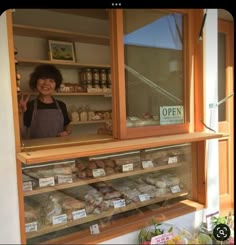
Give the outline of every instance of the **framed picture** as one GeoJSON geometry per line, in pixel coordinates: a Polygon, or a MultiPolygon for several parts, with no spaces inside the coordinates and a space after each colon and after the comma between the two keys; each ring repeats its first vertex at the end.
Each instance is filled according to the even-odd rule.
{"type": "Polygon", "coordinates": [[[49,52],[50,60],[55,61],[66,61],[75,62],[75,55],[73,42],[67,42],[61,41],[49,40],[49,52]]]}

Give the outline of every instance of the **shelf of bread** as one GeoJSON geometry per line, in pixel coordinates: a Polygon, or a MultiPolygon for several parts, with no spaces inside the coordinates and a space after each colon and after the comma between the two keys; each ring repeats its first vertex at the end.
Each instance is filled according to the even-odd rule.
{"type": "Polygon", "coordinates": [[[102,64],[85,64],[76,62],[60,61],[56,61],[35,59],[31,59],[17,58],[18,63],[19,67],[22,63],[25,67],[25,65],[46,64],[51,64],[63,67],[64,68],[69,68],[73,67],[78,68],[92,68],[90,67],[97,68],[102,68],[106,69],[110,68],[110,65],[102,64]]]}
{"type": "Polygon", "coordinates": [[[60,215],[54,216],[53,220],[54,224],[48,224],[40,227],[39,221],[37,220],[26,224],[26,235],[27,239],[33,238],[53,232],[62,230],[68,228],[87,223],[93,221],[99,220],[103,218],[110,217],[114,215],[119,214],[136,209],[150,205],[173,199],[179,197],[187,196],[188,192],[183,190],[177,193],[172,193],[164,194],[159,197],[157,197],[147,200],[136,202],[132,202],[126,205],[124,199],[120,199],[120,202],[116,202],[117,207],[110,208],[102,213],[88,214],[87,216],[85,208],[80,209],[70,213],[71,214],[64,213],[60,215]]]}
{"type": "Polygon", "coordinates": [[[89,34],[74,32],[51,28],[45,28],[27,25],[15,24],[13,26],[13,31],[15,35],[44,38],[56,40],[60,41],[64,41],[66,36],[66,41],[78,42],[96,44],[105,45],[109,45],[109,37],[100,35],[89,34]]]}
{"type": "MultiPolygon", "coordinates": [[[[134,176],[147,173],[150,173],[154,171],[158,171],[173,168],[180,167],[183,163],[173,163],[168,165],[164,165],[155,167],[151,167],[144,169],[140,169],[132,171],[117,173],[108,174],[104,176],[94,177],[79,178],[75,173],[70,172],[66,175],[61,174],[60,177],[61,179],[58,184],[58,175],[48,174],[46,176],[38,171],[39,172],[33,171],[24,171],[24,183],[23,181],[24,196],[31,196],[58,190],[61,190],[84,185],[93,184],[102,181],[106,181],[128,177],[134,176]],[[40,187],[40,182],[48,186],[44,187],[44,186],[40,187]]],[[[97,169],[97,171],[102,171],[101,169],[97,169]]]]}

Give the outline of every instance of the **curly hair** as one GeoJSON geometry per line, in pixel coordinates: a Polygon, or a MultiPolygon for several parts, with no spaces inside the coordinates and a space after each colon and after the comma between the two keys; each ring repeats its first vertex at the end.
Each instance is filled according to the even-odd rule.
{"type": "Polygon", "coordinates": [[[55,89],[58,89],[60,86],[62,82],[62,75],[61,73],[55,66],[47,64],[43,64],[36,67],[32,73],[30,75],[29,86],[33,91],[37,86],[37,80],[47,78],[54,79],[56,85],[55,89]]]}

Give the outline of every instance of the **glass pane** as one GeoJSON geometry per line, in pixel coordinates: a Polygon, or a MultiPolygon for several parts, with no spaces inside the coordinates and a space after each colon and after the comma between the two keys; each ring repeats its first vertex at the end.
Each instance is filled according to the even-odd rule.
{"type": "Polygon", "coordinates": [[[128,9],[124,11],[124,44],[125,68],[126,90],[126,95],[127,127],[147,126],[151,125],[184,123],[184,88],[183,65],[183,15],[176,13],[170,13],[155,9],[128,9]]]}
{"type": "MultiPolygon", "coordinates": [[[[226,51],[225,42],[225,34],[223,33],[218,33],[218,101],[220,101],[224,99],[226,95],[226,91],[225,90],[226,86],[225,81],[226,77],[225,68],[226,70],[225,57],[225,49],[226,51]]],[[[218,108],[219,121],[225,121],[226,119],[226,105],[225,103],[221,103],[218,108]]]]}

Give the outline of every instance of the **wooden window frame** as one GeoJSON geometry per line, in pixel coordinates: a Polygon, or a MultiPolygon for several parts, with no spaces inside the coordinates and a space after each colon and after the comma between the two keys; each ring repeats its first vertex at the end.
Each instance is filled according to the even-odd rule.
{"type": "Polygon", "coordinates": [[[188,18],[184,25],[187,34],[184,38],[186,48],[184,53],[185,67],[184,71],[185,83],[184,105],[186,113],[185,119],[185,123],[181,124],[154,126],[137,127],[129,128],[126,125],[125,76],[124,69],[124,55],[123,32],[123,9],[110,10],[111,31],[112,67],[113,93],[113,113],[114,117],[113,134],[114,138],[123,139],[157,136],[195,132],[199,132],[203,131],[203,127],[200,122],[199,118],[203,119],[203,77],[202,60],[203,46],[201,42],[197,43],[200,28],[203,17],[203,10],[179,10],[172,9],[171,11],[186,14],[184,18],[188,18]]]}

